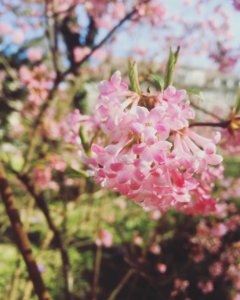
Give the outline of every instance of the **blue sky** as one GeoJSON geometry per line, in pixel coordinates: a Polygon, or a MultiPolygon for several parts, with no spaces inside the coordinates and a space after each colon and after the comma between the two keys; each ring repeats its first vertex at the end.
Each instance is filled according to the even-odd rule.
{"type": "MultiPolygon", "coordinates": [[[[161,37],[163,31],[161,27],[156,27],[153,29],[145,24],[137,27],[133,34],[129,35],[124,28],[119,31],[117,37],[118,37],[114,47],[114,54],[117,56],[124,57],[130,55],[130,49],[135,47],[150,48],[150,52],[153,57],[160,60],[167,55],[167,50],[170,45],[163,45],[161,37]],[[153,39],[152,34],[157,37],[153,39]]],[[[234,36],[231,42],[225,44],[229,46],[240,47],[240,25],[239,27],[240,12],[235,11],[232,6],[232,0],[204,0],[207,4],[205,8],[204,18],[207,14],[210,18],[212,17],[211,12],[212,7],[216,4],[221,4],[222,8],[230,14],[230,21],[232,32],[234,36]]],[[[187,9],[182,4],[182,0],[164,0],[160,1],[165,5],[169,15],[178,14],[189,20],[197,20],[201,18],[191,7],[187,9]]],[[[193,66],[210,67],[212,63],[206,56],[198,56],[197,60],[195,55],[186,56],[182,54],[180,58],[180,63],[184,64],[187,63],[193,65],[193,66]]],[[[0,16],[0,21],[15,23],[16,19],[11,13],[6,15],[0,16]]],[[[84,23],[86,19],[80,8],[79,13],[80,15],[79,20],[84,23]]],[[[41,34],[41,32],[31,32],[28,37],[30,39],[37,34],[41,34]]],[[[200,36],[199,38],[199,42],[211,42],[200,36]]],[[[106,32],[103,30],[99,36],[100,40],[106,32]]],[[[177,34],[180,28],[174,27],[174,33],[177,34]]],[[[197,0],[192,0],[193,7],[197,0]]]]}

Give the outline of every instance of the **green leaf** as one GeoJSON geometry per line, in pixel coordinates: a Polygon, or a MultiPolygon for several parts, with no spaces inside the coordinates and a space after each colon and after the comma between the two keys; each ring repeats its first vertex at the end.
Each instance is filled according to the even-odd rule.
{"type": "Polygon", "coordinates": [[[173,83],[173,80],[174,70],[178,59],[180,48],[179,46],[175,52],[173,52],[171,46],[170,48],[169,55],[167,65],[165,77],[164,82],[164,89],[165,89],[170,85],[173,83]]]}
{"type": "Polygon", "coordinates": [[[130,83],[130,89],[135,92],[139,94],[139,95],[141,94],[141,90],[138,77],[137,63],[134,61],[130,59],[129,61],[128,68],[128,72],[130,83]]]}
{"type": "Polygon", "coordinates": [[[160,76],[156,74],[154,74],[153,76],[152,74],[152,79],[157,87],[161,92],[164,90],[164,79],[160,76]]]}
{"type": "Polygon", "coordinates": [[[201,91],[199,89],[195,88],[188,88],[187,90],[188,94],[196,95],[200,95],[201,91]]]}
{"type": "Polygon", "coordinates": [[[24,158],[22,156],[14,155],[16,156],[12,156],[11,158],[10,165],[11,163],[11,168],[16,171],[19,172],[21,171],[24,165],[24,158]]]}
{"type": "Polygon", "coordinates": [[[82,145],[85,152],[88,153],[90,149],[90,146],[88,142],[87,143],[87,138],[86,133],[83,127],[84,126],[80,126],[79,131],[79,136],[81,140],[82,145]]]}
{"type": "Polygon", "coordinates": [[[240,90],[238,90],[236,99],[235,103],[233,107],[233,113],[236,114],[240,112],[240,90]]]}
{"type": "Polygon", "coordinates": [[[68,175],[69,177],[74,179],[79,178],[89,178],[88,174],[84,171],[80,170],[76,170],[70,167],[69,166],[66,170],[67,177],[68,175]]]}

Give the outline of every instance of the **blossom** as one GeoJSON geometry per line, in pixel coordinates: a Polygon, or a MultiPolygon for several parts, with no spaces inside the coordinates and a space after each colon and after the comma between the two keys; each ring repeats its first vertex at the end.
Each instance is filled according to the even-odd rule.
{"type": "Polygon", "coordinates": [[[66,168],[66,163],[63,158],[62,158],[59,156],[55,154],[52,154],[49,158],[50,167],[55,170],[59,172],[64,172],[64,171],[66,168]]]}
{"type": "Polygon", "coordinates": [[[2,35],[6,35],[11,33],[12,29],[8,24],[1,22],[0,23],[0,32],[2,35]]]}
{"type": "Polygon", "coordinates": [[[44,189],[45,188],[47,187],[51,179],[51,168],[47,167],[46,168],[42,167],[37,167],[33,169],[33,180],[38,183],[39,186],[44,189]]]}
{"type": "Polygon", "coordinates": [[[116,71],[110,80],[101,82],[99,88],[99,101],[93,116],[83,116],[76,109],[70,116],[70,128],[68,132],[70,139],[78,146],[80,142],[79,135],[80,125],[86,130],[91,154],[82,154],[83,161],[92,170],[95,180],[104,187],[126,196],[144,207],[156,208],[163,211],[173,207],[194,214],[200,213],[206,214],[215,209],[216,200],[210,195],[214,180],[222,177],[222,170],[220,164],[223,158],[216,153],[216,145],[218,139],[204,137],[189,127],[190,122],[195,116],[194,112],[190,106],[187,95],[186,90],[178,90],[170,85],[164,92],[155,94],[147,93],[138,94],[129,90],[126,82],[122,80],[120,72],[116,71]],[[95,139],[96,131],[99,132],[95,139]]]}
{"type": "Polygon", "coordinates": [[[153,0],[146,4],[140,4],[137,6],[138,10],[138,13],[140,17],[149,17],[152,24],[153,25],[157,25],[162,24],[164,18],[166,14],[166,10],[165,6],[162,5],[159,0],[153,0]]]}
{"type": "Polygon", "coordinates": [[[240,10],[240,1],[238,0],[233,0],[233,5],[236,10],[240,10]]]}
{"type": "Polygon", "coordinates": [[[167,265],[162,263],[157,264],[157,268],[156,266],[158,272],[162,273],[163,275],[167,270],[167,265]]]}
{"type": "Polygon", "coordinates": [[[96,240],[96,244],[99,246],[103,246],[108,248],[112,246],[113,242],[113,237],[111,233],[107,230],[101,230],[98,232],[98,236],[96,240]]]}
{"type": "Polygon", "coordinates": [[[19,45],[23,43],[25,39],[24,34],[25,33],[21,30],[19,29],[15,31],[14,31],[12,35],[12,39],[15,44],[19,45]]]}
{"type": "Polygon", "coordinates": [[[177,290],[181,290],[182,291],[187,290],[185,289],[189,286],[189,282],[188,280],[184,280],[179,278],[176,278],[174,281],[174,286],[177,290]]]}
{"type": "Polygon", "coordinates": [[[235,155],[239,155],[240,153],[240,142],[239,144],[240,138],[240,128],[232,130],[227,129],[223,129],[222,132],[222,139],[220,145],[223,150],[228,154],[235,155]]]}
{"type": "Polygon", "coordinates": [[[217,262],[213,263],[209,268],[209,271],[212,276],[215,277],[216,277],[222,274],[223,270],[223,266],[222,266],[221,262],[217,262]]]}
{"type": "Polygon", "coordinates": [[[209,281],[199,281],[198,286],[202,291],[205,294],[211,293],[214,289],[214,285],[213,285],[212,281],[208,280],[209,281]]]}
{"type": "Polygon", "coordinates": [[[90,52],[90,48],[86,47],[77,47],[73,49],[74,60],[77,64],[78,63],[84,59],[90,52]]]}
{"type": "MultiPolygon", "coordinates": [[[[209,57],[213,59],[219,66],[220,71],[226,72],[230,71],[234,68],[237,63],[238,59],[238,55],[236,54],[234,49],[221,43],[222,42],[218,42],[216,48],[214,52],[211,51],[209,57]]],[[[215,34],[221,34],[223,30],[227,32],[228,25],[229,24],[225,24],[225,27],[219,29],[219,30],[214,27],[216,29],[212,29],[215,34]]],[[[227,18],[226,22],[227,23],[228,22],[227,20],[230,18],[227,18]]]]}
{"type": "Polygon", "coordinates": [[[28,49],[27,55],[29,60],[32,62],[38,61],[41,60],[42,56],[42,50],[39,48],[32,48],[28,49]]]}
{"type": "Polygon", "coordinates": [[[43,103],[47,98],[49,94],[49,91],[52,87],[55,76],[55,72],[49,72],[46,66],[41,64],[30,69],[28,66],[22,66],[19,71],[20,79],[23,85],[27,88],[28,92],[27,101],[23,110],[23,113],[33,115],[37,114],[39,106],[43,104],[43,103]]]}

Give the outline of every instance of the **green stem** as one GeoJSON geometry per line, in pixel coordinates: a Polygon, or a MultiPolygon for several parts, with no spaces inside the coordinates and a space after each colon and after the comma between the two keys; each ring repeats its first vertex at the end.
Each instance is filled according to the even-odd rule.
{"type": "Polygon", "coordinates": [[[132,275],[133,275],[135,271],[132,269],[130,270],[129,270],[119,283],[112,292],[107,300],[115,300],[116,297],[128,281],[132,275]]]}

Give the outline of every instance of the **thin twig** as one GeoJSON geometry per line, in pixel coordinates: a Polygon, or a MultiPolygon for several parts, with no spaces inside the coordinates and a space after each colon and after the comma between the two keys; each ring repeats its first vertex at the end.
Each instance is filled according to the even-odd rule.
{"type": "MultiPolygon", "coordinates": [[[[107,42],[115,33],[125,22],[130,20],[131,19],[137,14],[138,10],[137,6],[135,6],[133,10],[127,14],[120,20],[118,24],[114,26],[102,40],[92,48],[89,54],[87,55],[80,61],[74,65],[74,69],[71,65],[62,75],[64,77],[71,73],[75,70],[75,68],[82,66],[94,53],[97,50],[107,42]]],[[[146,1],[142,1],[138,4],[146,4],[152,0],[144,0],[146,1]]]]}
{"type": "Polygon", "coordinates": [[[192,106],[196,109],[210,116],[211,116],[216,119],[220,121],[223,121],[223,119],[218,116],[212,112],[211,112],[204,108],[199,106],[196,104],[192,102],[191,101],[191,106],[192,106]]]}
{"type": "Polygon", "coordinates": [[[221,122],[216,123],[212,122],[198,122],[192,123],[188,126],[191,127],[215,127],[226,128],[230,125],[231,121],[230,120],[226,120],[221,122]]]}
{"type": "Polygon", "coordinates": [[[99,278],[101,265],[102,255],[102,248],[101,246],[97,246],[95,262],[94,273],[93,281],[92,294],[92,300],[96,300],[97,298],[97,290],[99,278]]]}
{"type": "Polygon", "coordinates": [[[131,269],[126,273],[126,274],[115,288],[110,295],[107,300],[115,300],[116,297],[128,281],[130,278],[135,272],[135,270],[131,269]]]}
{"type": "Polygon", "coordinates": [[[60,76],[60,71],[58,65],[58,18],[54,14],[56,8],[56,4],[55,0],[52,0],[52,7],[53,15],[52,20],[53,18],[53,24],[51,28],[50,28],[48,12],[47,11],[48,0],[45,0],[45,12],[46,26],[47,40],[48,38],[49,47],[51,51],[53,66],[54,70],[56,74],[56,78],[60,76]],[[50,30],[52,31],[52,35],[51,37],[50,30]]]}

